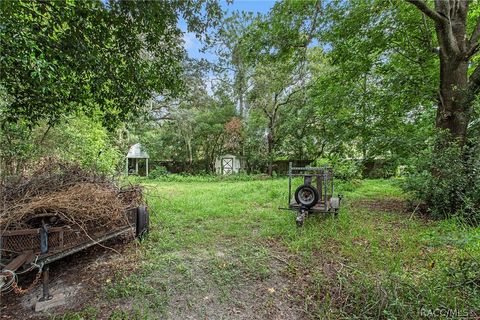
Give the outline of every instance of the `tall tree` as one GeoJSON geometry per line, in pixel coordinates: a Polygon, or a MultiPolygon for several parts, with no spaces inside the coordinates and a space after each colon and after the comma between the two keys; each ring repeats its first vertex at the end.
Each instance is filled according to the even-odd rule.
{"type": "Polygon", "coordinates": [[[276,62],[256,66],[253,77],[252,84],[252,88],[249,92],[249,99],[251,108],[259,110],[267,120],[266,136],[268,167],[268,174],[271,175],[273,171],[272,165],[280,137],[279,131],[280,117],[281,110],[285,108],[299,92],[305,89],[305,74],[303,68],[299,68],[295,61],[289,61],[281,60],[276,62]]]}
{"type": "Polygon", "coordinates": [[[470,1],[452,0],[436,0],[433,9],[427,3],[420,0],[407,0],[434,22],[436,35],[439,48],[440,70],[440,84],[438,96],[438,105],[436,117],[436,127],[446,129],[463,145],[466,141],[468,125],[471,119],[472,107],[473,102],[480,89],[480,64],[472,59],[479,52],[480,26],[480,16],[478,16],[470,34],[468,34],[470,1]],[[469,77],[470,68],[474,69],[469,77]]]}
{"type": "Polygon", "coordinates": [[[246,99],[246,95],[249,88],[248,84],[251,77],[252,66],[246,59],[244,46],[248,45],[242,40],[248,30],[250,25],[254,20],[259,18],[259,16],[254,17],[252,13],[241,12],[235,12],[230,16],[225,18],[220,25],[214,36],[208,43],[208,47],[217,55],[217,62],[215,63],[214,70],[220,77],[227,79],[226,81],[222,81],[224,85],[231,86],[233,96],[236,101],[239,116],[244,118],[248,112],[248,108],[246,99]]]}

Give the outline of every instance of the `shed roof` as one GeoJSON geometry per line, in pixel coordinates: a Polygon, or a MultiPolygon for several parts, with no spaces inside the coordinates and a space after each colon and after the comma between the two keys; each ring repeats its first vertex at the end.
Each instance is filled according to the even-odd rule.
{"type": "Polygon", "coordinates": [[[237,158],[238,156],[231,154],[225,154],[218,156],[218,158],[237,158]]]}
{"type": "Polygon", "coordinates": [[[137,143],[137,144],[132,145],[129,150],[127,156],[127,158],[149,158],[149,156],[147,152],[145,151],[141,145],[142,144],[137,143]]]}

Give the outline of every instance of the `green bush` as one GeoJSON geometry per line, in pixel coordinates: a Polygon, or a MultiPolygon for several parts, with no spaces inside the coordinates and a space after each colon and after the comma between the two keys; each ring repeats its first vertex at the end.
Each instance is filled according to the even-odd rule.
{"type": "Polygon", "coordinates": [[[358,188],[362,185],[362,180],[356,179],[350,179],[352,180],[347,180],[337,185],[343,192],[351,192],[358,188]]]}
{"type": "Polygon", "coordinates": [[[446,218],[454,216],[458,216],[470,223],[477,225],[480,221],[480,142],[478,138],[473,138],[468,141],[463,149],[453,142],[444,134],[439,134],[433,143],[418,155],[410,170],[404,185],[404,189],[410,192],[415,200],[425,203],[429,214],[436,218],[446,218]]]}
{"type": "Polygon", "coordinates": [[[315,161],[314,166],[324,166],[324,165],[332,167],[334,171],[335,178],[343,180],[347,180],[362,179],[361,167],[362,169],[361,165],[357,160],[353,159],[343,159],[336,157],[329,159],[322,158],[315,161]]]}
{"type": "Polygon", "coordinates": [[[120,150],[112,143],[107,130],[100,122],[90,117],[83,115],[77,115],[77,116],[53,129],[50,139],[51,143],[49,150],[63,160],[75,162],[79,163],[82,167],[109,174],[113,174],[122,158],[120,150]]]}
{"type": "Polygon", "coordinates": [[[159,177],[163,177],[168,175],[169,173],[166,167],[162,166],[159,166],[149,172],[148,178],[153,179],[158,179],[159,177]]]}

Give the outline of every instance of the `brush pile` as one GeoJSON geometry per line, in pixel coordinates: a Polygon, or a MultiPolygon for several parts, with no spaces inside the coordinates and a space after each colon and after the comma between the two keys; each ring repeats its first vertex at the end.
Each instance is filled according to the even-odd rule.
{"type": "Polygon", "coordinates": [[[15,182],[8,182],[0,187],[0,227],[2,231],[37,228],[46,223],[50,226],[66,226],[79,227],[85,231],[95,229],[109,229],[126,224],[125,210],[139,205],[143,202],[142,191],[139,186],[132,186],[121,188],[110,178],[81,168],[77,165],[49,159],[27,176],[15,182]]]}

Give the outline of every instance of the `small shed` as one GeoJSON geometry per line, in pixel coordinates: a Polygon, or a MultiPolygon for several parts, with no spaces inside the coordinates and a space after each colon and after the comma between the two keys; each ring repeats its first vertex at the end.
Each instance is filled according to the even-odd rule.
{"type": "Polygon", "coordinates": [[[126,157],[126,175],[132,174],[139,175],[139,169],[142,169],[144,166],[144,170],[141,170],[140,171],[144,171],[146,177],[148,176],[149,166],[149,155],[144,149],[141,144],[138,143],[131,146],[126,157]]]}
{"type": "Polygon", "coordinates": [[[238,157],[234,155],[228,154],[220,156],[215,159],[215,170],[217,174],[221,174],[226,175],[231,174],[238,173],[242,167],[241,164],[241,159],[238,157]]]}

